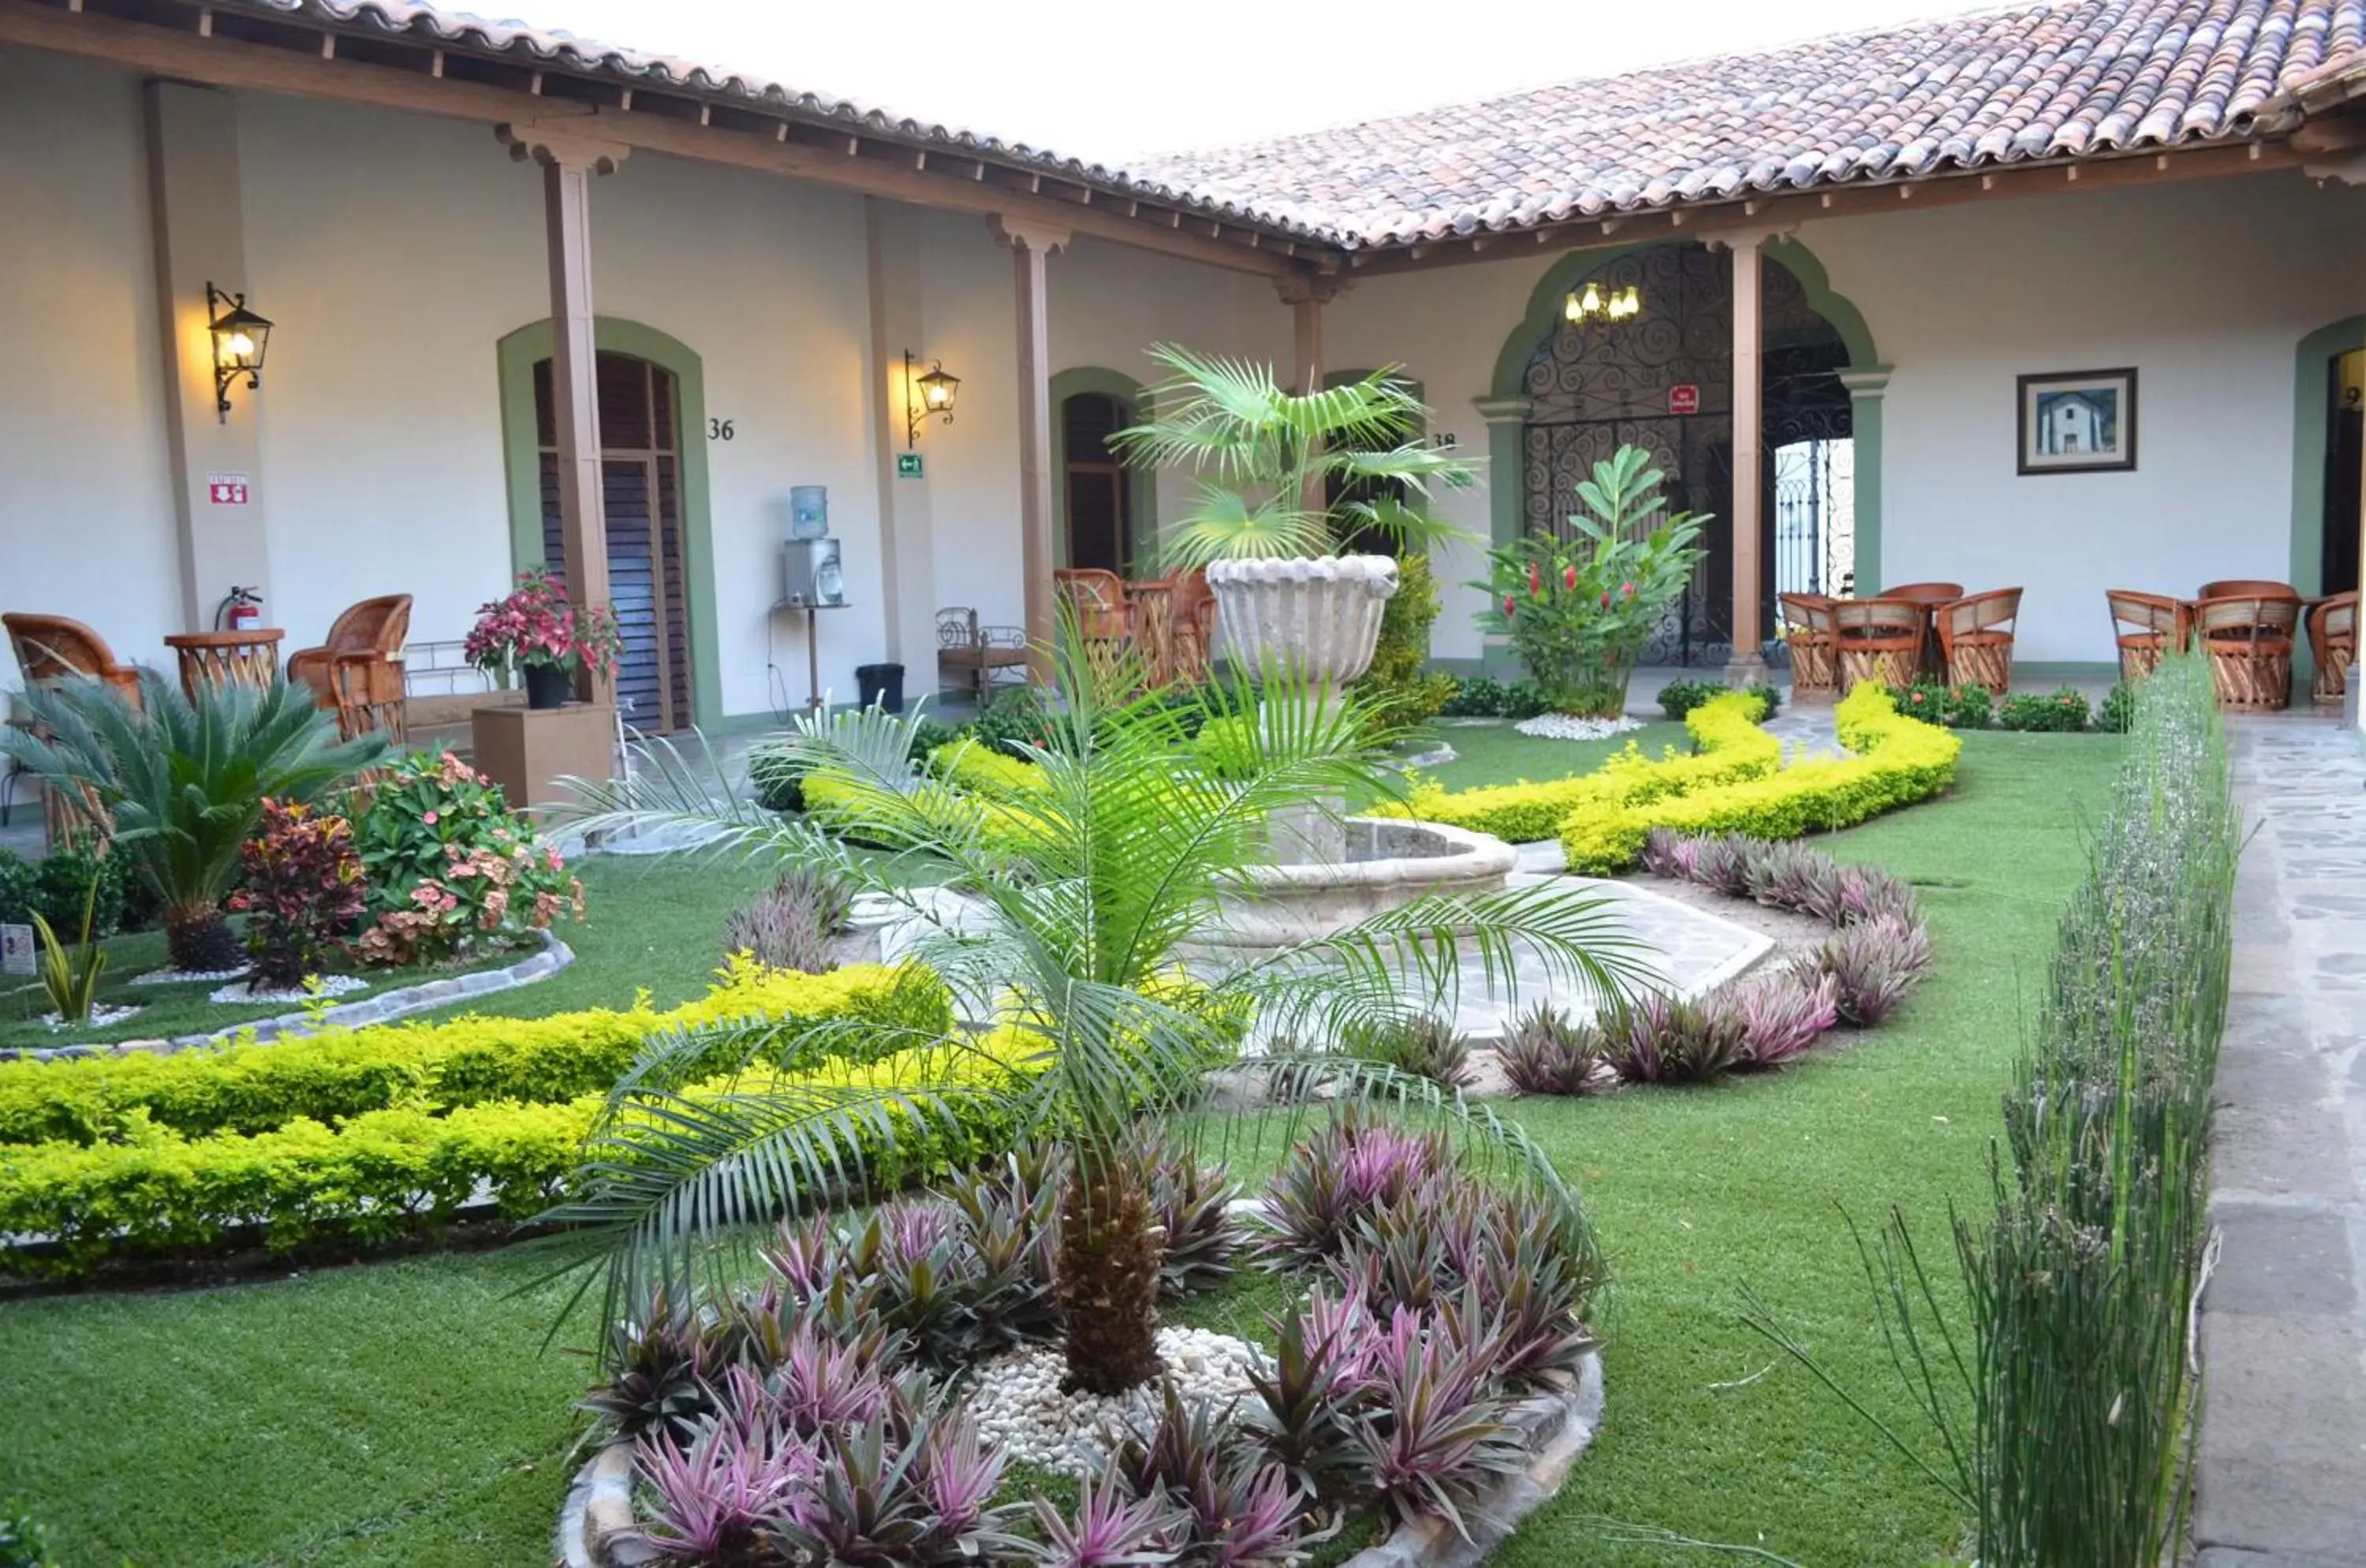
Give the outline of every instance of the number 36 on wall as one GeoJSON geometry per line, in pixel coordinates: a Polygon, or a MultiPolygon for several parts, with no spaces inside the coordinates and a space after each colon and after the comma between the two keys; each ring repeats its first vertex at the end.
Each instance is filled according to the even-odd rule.
{"type": "Polygon", "coordinates": [[[725,418],[709,418],[707,433],[709,439],[729,442],[735,437],[734,421],[725,418]]]}

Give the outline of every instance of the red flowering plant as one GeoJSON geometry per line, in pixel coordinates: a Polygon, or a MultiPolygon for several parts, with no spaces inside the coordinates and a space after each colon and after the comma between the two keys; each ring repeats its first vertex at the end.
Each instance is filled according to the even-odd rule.
{"type": "Polygon", "coordinates": [[[363,864],[355,851],[351,825],[345,818],[303,804],[265,798],[261,805],[261,831],[241,846],[245,885],[230,897],[228,908],[246,913],[245,940],[255,964],[250,989],[293,989],[324,970],[331,953],[351,953],[349,939],[366,912],[367,889],[363,864]]]}
{"type": "Polygon", "coordinates": [[[1623,446],[1575,488],[1583,510],[1569,519],[1573,535],[1566,539],[1540,530],[1490,553],[1492,578],[1471,585],[1487,592],[1491,604],[1479,618],[1483,629],[1504,635],[1554,710],[1585,716],[1616,717],[1624,713],[1628,681],[1651,636],[1684,590],[1703,552],[1695,546],[1706,516],[1663,515],[1662,478],[1641,447],[1623,446]]]}
{"type": "Polygon", "coordinates": [[[598,674],[613,667],[621,651],[621,634],[614,612],[604,604],[573,604],[564,585],[538,567],[520,572],[513,592],[483,605],[463,648],[467,657],[506,686],[519,669],[553,669],[598,674]]]}
{"type": "Polygon", "coordinates": [[[445,959],[492,946],[510,945],[548,927],[563,914],[583,918],[584,892],[556,849],[541,842],[531,826],[509,811],[501,790],[448,751],[414,754],[394,765],[374,789],[368,808],[359,820],[359,852],[370,882],[377,922],[362,940],[362,954],[370,962],[403,964],[445,959]]]}

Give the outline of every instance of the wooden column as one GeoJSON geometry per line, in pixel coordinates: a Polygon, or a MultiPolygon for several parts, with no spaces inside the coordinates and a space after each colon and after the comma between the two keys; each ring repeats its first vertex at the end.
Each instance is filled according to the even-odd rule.
{"type": "MultiPolygon", "coordinates": [[[[596,355],[588,208],[591,179],[614,171],[630,150],[554,127],[501,125],[496,132],[516,161],[535,163],[542,169],[553,333],[552,392],[567,590],[578,604],[604,604],[610,602],[596,378],[596,355]]],[[[585,696],[602,703],[614,701],[614,671],[598,679],[585,696]]]]}
{"type": "MultiPolygon", "coordinates": [[[[1346,288],[1344,279],[1329,275],[1290,274],[1274,279],[1279,298],[1292,310],[1294,364],[1289,390],[1307,396],[1324,388],[1323,308],[1346,288]]],[[[1309,512],[1322,509],[1326,502],[1318,481],[1310,480],[1301,498],[1301,506],[1309,512]]]]}
{"type": "Polygon", "coordinates": [[[1732,260],[1732,359],[1731,467],[1732,652],[1724,674],[1729,683],[1748,684],[1765,680],[1768,671],[1763,656],[1762,530],[1763,491],[1762,338],[1763,236],[1738,236],[1730,242],[1732,260]]]}
{"type": "Polygon", "coordinates": [[[1020,452],[1020,522],[1025,625],[1030,645],[1030,678],[1040,684],[1052,679],[1056,622],[1053,577],[1053,499],[1046,263],[1050,254],[1068,244],[1068,231],[997,214],[990,220],[997,240],[1012,248],[1014,267],[1020,452]]]}

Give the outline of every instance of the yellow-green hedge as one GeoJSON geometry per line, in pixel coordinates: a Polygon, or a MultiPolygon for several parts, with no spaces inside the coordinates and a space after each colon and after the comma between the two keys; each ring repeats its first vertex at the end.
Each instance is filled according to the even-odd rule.
{"type": "Polygon", "coordinates": [[[1039,792],[1046,786],[1042,768],[1030,761],[1000,753],[974,739],[962,739],[936,748],[929,756],[929,770],[935,776],[959,789],[1004,799],[1039,792]]]}
{"type": "Polygon", "coordinates": [[[1451,792],[1435,784],[1417,784],[1406,801],[1380,808],[1384,812],[1491,834],[1515,843],[1553,839],[1573,811],[1639,805],[1695,789],[1762,778],[1775,773],[1781,765],[1782,745],[1754,723],[1755,699],[1737,691],[1707,700],[1688,713],[1684,721],[1697,749],[1694,754],[1678,753],[1672,746],[1659,758],[1649,757],[1632,741],[1593,773],[1553,781],[1516,784],[1451,792]]]}
{"type": "MultiPolygon", "coordinates": [[[[1841,741],[1857,755],[1840,759],[1814,759],[1728,781],[1673,780],[1684,759],[1660,765],[1651,784],[1580,798],[1564,816],[1558,831],[1572,871],[1602,873],[1625,869],[1638,857],[1650,829],[1659,827],[1687,832],[1737,832],[1772,840],[1853,825],[1892,808],[1927,798],[1951,786],[1962,742],[1948,730],[1898,715],[1886,690],[1869,682],[1860,684],[1835,710],[1841,741]]],[[[1694,714],[1726,706],[1741,699],[1718,698],[1694,714]]]]}
{"type": "Polygon", "coordinates": [[[84,1145],[118,1137],[137,1116],[186,1138],[219,1133],[259,1134],[304,1119],[326,1122],[404,1105],[434,1111],[508,1100],[544,1104],[606,1091],[648,1038],[727,1020],[765,1018],[782,1025],[767,1058],[785,1069],[812,1066],[824,1055],[872,1056],[909,1046],[913,1031],[941,1038],[952,1025],[951,1003],[942,983],[926,970],[861,965],[816,976],[732,961],[716,973],[718,983],[706,996],[668,1011],[656,1011],[645,997],[625,1010],[592,1010],[527,1020],[470,1016],[445,1022],[327,1030],[309,1037],[155,1055],[141,1054],[0,1064],[0,1145],[62,1140],[84,1145]]]}
{"type": "MultiPolygon", "coordinates": [[[[53,1245],[17,1252],[0,1270],[49,1275],[80,1274],[105,1258],[208,1248],[231,1231],[256,1230],[276,1250],[321,1241],[379,1242],[451,1215],[484,1190],[511,1219],[535,1214],[563,1196],[603,1098],[594,1093],[551,1104],[482,1103],[439,1114],[409,1106],[369,1111],[332,1126],[303,1117],[265,1133],[186,1138],[131,1116],[118,1141],[91,1145],[62,1141],[0,1148],[0,1233],[51,1237],[53,1245]]],[[[918,1123],[900,1107],[878,1112],[895,1126],[891,1138],[871,1116],[849,1118],[862,1172],[875,1187],[892,1187],[967,1168],[1008,1147],[1016,1135],[1005,1100],[987,1095],[952,1100],[952,1117],[918,1123]]],[[[806,1073],[747,1075],[701,1085],[693,1095],[759,1091],[771,1084],[898,1089],[961,1084],[986,1088],[1036,1070],[1027,1041],[1004,1032],[964,1050],[941,1043],[897,1052],[868,1063],[833,1062],[806,1073]]]]}

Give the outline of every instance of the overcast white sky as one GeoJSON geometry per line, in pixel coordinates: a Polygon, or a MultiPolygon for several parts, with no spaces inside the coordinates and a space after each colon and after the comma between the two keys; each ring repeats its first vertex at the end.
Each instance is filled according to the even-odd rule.
{"type": "Polygon", "coordinates": [[[1145,152],[1221,144],[1343,123],[1574,78],[1985,6],[1975,0],[471,0],[470,8],[615,45],[683,57],[1107,163],[1145,152]]]}

